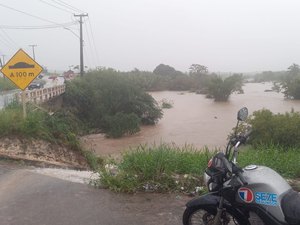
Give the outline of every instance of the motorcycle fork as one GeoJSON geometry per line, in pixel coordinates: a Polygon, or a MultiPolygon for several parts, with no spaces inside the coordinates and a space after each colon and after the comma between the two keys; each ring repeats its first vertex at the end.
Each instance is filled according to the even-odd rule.
{"type": "Polygon", "coordinates": [[[224,208],[223,209],[224,197],[222,196],[221,195],[220,200],[217,210],[216,217],[215,215],[213,225],[220,225],[221,223],[221,218],[224,208]]]}

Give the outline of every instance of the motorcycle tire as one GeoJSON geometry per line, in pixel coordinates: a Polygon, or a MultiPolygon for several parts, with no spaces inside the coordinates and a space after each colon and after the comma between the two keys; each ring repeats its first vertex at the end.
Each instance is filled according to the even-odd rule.
{"type": "MultiPolygon", "coordinates": [[[[186,225],[211,225],[213,224],[213,220],[216,214],[217,210],[216,208],[210,207],[200,206],[196,206],[198,207],[189,207],[184,211],[183,218],[183,224],[186,225]]],[[[250,225],[249,221],[245,218],[242,218],[234,213],[232,210],[228,209],[225,210],[221,218],[222,218],[222,220],[221,225],[250,225]]]]}

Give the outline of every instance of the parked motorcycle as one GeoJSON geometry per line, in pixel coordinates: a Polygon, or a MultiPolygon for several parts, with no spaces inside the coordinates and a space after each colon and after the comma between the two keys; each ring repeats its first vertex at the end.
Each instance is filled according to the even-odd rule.
{"type": "Polygon", "coordinates": [[[250,165],[243,168],[238,167],[237,162],[238,151],[240,145],[245,143],[251,132],[247,132],[242,135],[237,135],[237,128],[240,121],[245,121],[248,115],[248,108],[242,108],[238,113],[237,117],[238,121],[236,126],[235,133],[228,143],[225,154],[221,152],[216,154],[208,163],[205,176],[209,193],[191,200],[186,204],[186,208],[183,215],[183,225],[227,225],[231,224],[246,225],[300,225],[300,194],[292,189],[290,185],[276,172],[268,167],[255,165],[250,165]]]}

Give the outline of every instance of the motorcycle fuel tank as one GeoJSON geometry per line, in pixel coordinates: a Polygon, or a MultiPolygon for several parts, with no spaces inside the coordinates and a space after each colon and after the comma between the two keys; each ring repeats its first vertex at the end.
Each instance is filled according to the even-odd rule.
{"type": "Polygon", "coordinates": [[[236,201],[252,207],[255,206],[271,214],[275,218],[279,221],[284,223],[285,220],[283,212],[281,208],[281,201],[283,197],[291,188],[291,186],[276,172],[268,167],[251,165],[244,168],[243,175],[248,184],[238,189],[236,196],[236,201]]]}

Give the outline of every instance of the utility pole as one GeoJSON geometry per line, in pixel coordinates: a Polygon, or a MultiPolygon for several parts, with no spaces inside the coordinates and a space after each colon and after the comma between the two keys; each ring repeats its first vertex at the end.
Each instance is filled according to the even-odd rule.
{"type": "Polygon", "coordinates": [[[33,54],[33,58],[35,61],[35,53],[34,48],[38,46],[35,44],[31,45],[28,46],[31,47],[32,47],[33,54]]]}
{"type": "Polygon", "coordinates": [[[2,59],[2,64],[4,67],[5,63],[5,56],[7,55],[2,55],[3,61],[2,59]]]}
{"type": "MultiPolygon", "coordinates": [[[[3,67],[5,64],[5,63],[4,59],[5,55],[2,55],[3,59],[2,61],[0,57],[1,67],[2,69],[3,67]]],[[[6,76],[3,75],[3,78],[6,79],[6,76]]]]}
{"type": "Polygon", "coordinates": [[[82,26],[83,22],[82,18],[88,16],[88,14],[77,14],[79,15],[74,14],[75,17],[79,17],[81,19],[79,20],[80,26],[80,75],[83,76],[84,72],[84,68],[83,51],[83,35],[82,26]]]}

